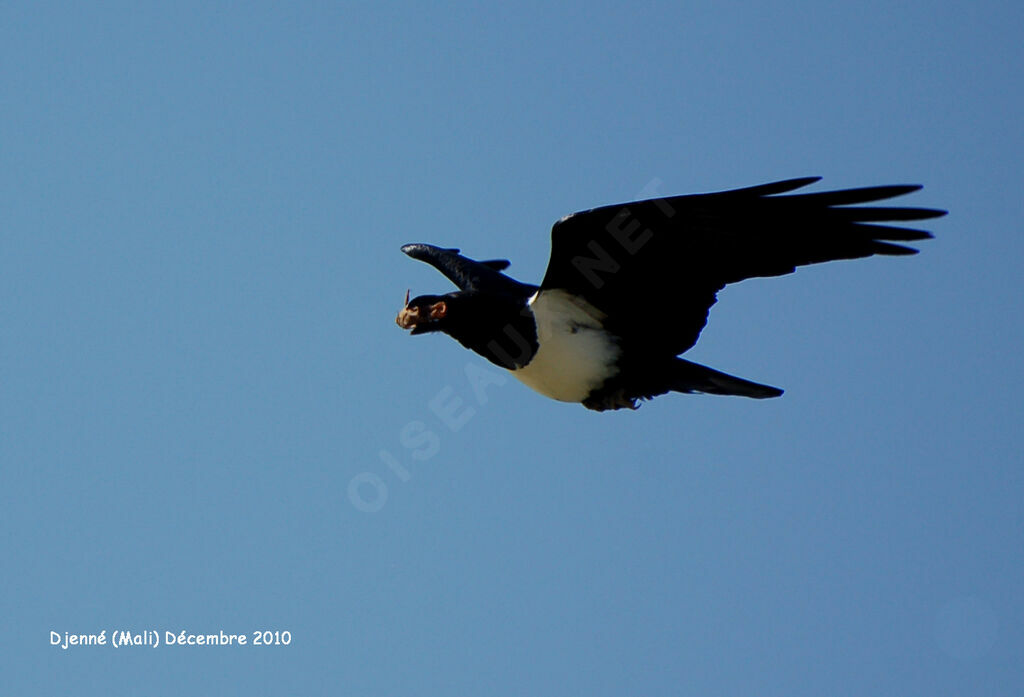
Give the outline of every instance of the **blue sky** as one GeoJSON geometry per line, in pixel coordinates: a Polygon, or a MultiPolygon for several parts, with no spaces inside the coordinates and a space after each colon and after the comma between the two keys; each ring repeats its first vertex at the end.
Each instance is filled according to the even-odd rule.
{"type": "Polygon", "coordinates": [[[1024,682],[1021,287],[1024,156],[1024,8],[1012,2],[716,2],[445,5],[358,3],[4,3],[0,10],[0,429],[2,552],[0,667],[8,694],[657,695],[1021,695],[1024,682]],[[826,187],[922,182],[908,204],[949,208],[919,256],[832,264],[725,290],[691,359],[788,390],[772,402],[670,395],[631,413],[597,413],[543,399],[444,337],[407,337],[392,322],[405,293],[447,292],[448,281],[398,252],[406,241],[458,246],[475,258],[509,257],[513,276],[535,283],[545,271],[550,224],[568,212],[649,195],[706,191],[818,174],[826,187]],[[291,632],[288,647],[51,647],[48,634],[123,631],[214,633],[291,632]]]}

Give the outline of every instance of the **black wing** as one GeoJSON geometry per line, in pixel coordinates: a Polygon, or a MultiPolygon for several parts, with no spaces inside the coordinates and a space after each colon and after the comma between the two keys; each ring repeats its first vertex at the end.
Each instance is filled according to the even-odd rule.
{"type": "Polygon", "coordinates": [[[723,286],[749,278],[788,274],[801,265],[868,256],[914,254],[917,250],[894,243],[931,238],[928,232],[888,224],[939,217],[946,211],[921,208],[847,206],[885,200],[919,190],[917,185],[886,186],[778,196],[819,180],[817,176],[716,193],[662,198],[598,208],[567,216],[553,226],[551,258],[540,289],[564,289],[581,296],[608,316],[607,322],[625,336],[646,342],[649,347],[676,355],[693,346],[706,322],[708,311],[723,286]]]}
{"type": "Polygon", "coordinates": [[[498,260],[476,261],[463,256],[459,253],[460,249],[442,248],[426,244],[406,244],[401,249],[404,253],[413,258],[427,263],[433,266],[462,290],[480,290],[492,292],[520,294],[532,294],[537,287],[521,283],[500,272],[509,266],[508,260],[498,260]]]}

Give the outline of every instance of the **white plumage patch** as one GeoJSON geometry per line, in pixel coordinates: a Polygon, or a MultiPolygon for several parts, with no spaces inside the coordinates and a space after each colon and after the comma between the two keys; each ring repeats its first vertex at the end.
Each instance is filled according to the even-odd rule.
{"type": "Polygon", "coordinates": [[[620,353],[620,348],[602,326],[603,313],[584,301],[562,290],[545,290],[537,293],[528,301],[537,325],[538,350],[528,365],[513,371],[513,375],[532,389],[555,400],[580,403],[595,388],[617,372],[615,362],[620,353]]]}

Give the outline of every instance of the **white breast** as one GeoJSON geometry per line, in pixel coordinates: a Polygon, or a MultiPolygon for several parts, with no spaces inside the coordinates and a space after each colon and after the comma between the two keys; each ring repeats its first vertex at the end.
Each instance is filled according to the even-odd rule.
{"type": "Polygon", "coordinates": [[[536,294],[528,301],[536,320],[539,349],[528,365],[512,372],[514,376],[534,390],[553,399],[570,402],[581,402],[589,393],[617,371],[614,365],[621,349],[601,326],[602,313],[585,302],[561,290],[547,290],[536,294]]]}

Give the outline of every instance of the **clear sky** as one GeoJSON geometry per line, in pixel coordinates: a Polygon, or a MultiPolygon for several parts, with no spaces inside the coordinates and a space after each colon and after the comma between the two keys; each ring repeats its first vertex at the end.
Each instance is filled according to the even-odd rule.
{"type": "Polygon", "coordinates": [[[7,695],[329,694],[334,695],[1024,695],[1024,473],[1021,262],[1024,257],[1024,7],[1018,2],[698,2],[431,4],[426,3],[6,2],[0,5],[0,552],[0,693],[7,695]],[[408,337],[393,324],[404,293],[448,292],[445,278],[398,252],[406,241],[458,246],[474,258],[511,258],[513,276],[537,283],[546,268],[551,223],[569,212],[647,195],[707,191],[817,174],[823,188],[921,182],[906,204],[949,208],[919,256],[838,263],[726,289],[690,359],[788,391],[776,401],[669,395],[630,413],[597,413],[542,398],[443,336],[408,337]],[[110,647],[111,631],[197,633],[291,632],[289,646],[110,647]],[[107,634],[108,646],[50,646],[52,633],[107,634]],[[438,405],[462,417],[453,429],[438,405]]]}

